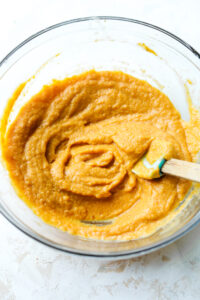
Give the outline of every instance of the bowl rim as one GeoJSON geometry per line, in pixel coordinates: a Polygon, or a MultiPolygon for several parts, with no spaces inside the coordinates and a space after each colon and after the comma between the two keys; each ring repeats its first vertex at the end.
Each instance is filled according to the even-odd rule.
{"type": "MultiPolygon", "coordinates": [[[[0,212],[12,225],[31,238],[39,242],[44,245],[62,252],[75,255],[82,256],[99,258],[108,259],[122,259],[140,256],[157,250],[170,244],[183,236],[190,231],[200,223],[200,217],[195,220],[195,216],[184,226],[176,232],[169,238],[166,238],[152,245],[143,247],[136,250],[124,250],[123,252],[115,253],[89,253],[83,250],[68,249],[57,244],[53,243],[47,239],[43,238],[31,231],[25,226],[20,222],[14,218],[12,216],[0,203],[0,212]]],[[[85,17],[73,19],[61,22],[50,26],[37,32],[26,39],[19,44],[6,55],[0,62],[0,67],[16,52],[25,45],[34,39],[50,31],[58,28],[64,26],[75,23],[98,20],[120,21],[132,23],[151,28],[164,34],[175,40],[189,50],[200,60],[200,53],[196,51],[193,47],[182,39],[168,31],[158,26],[142,21],[134,19],[122,17],[114,16],[88,16],[90,17],[85,17]]],[[[125,241],[116,241],[122,243],[125,241]]],[[[102,242],[97,240],[96,242],[102,242]]]]}

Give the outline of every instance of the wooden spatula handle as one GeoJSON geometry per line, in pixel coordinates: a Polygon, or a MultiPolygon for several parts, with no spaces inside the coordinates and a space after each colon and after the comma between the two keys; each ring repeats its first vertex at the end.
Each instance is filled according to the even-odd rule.
{"type": "Polygon", "coordinates": [[[176,159],[173,159],[166,161],[161,170],[162,173],[171,175],[179,177],[200,183],[200,164],[184,161],[176,159]]]}

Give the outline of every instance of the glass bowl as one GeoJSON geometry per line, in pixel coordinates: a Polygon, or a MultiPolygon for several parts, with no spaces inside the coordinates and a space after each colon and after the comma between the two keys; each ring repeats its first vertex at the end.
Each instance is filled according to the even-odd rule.
{"type": "MultiPolygon", "coordinates": [[[[9,98],[20,83],[30,79],[24,91],[17,101],[12,114],[10,122],[14,119],[21,106],[35,93],[41,89],[44,84],[48,84],[53,79],[60,79],[92,69],[101,70],[120,70],[146,80],[169,96],[174,105],[180,112],[183,120],[189,120],[188,97],[190,92],[193,105],[199,110],[200,98],[200,56],[191,46],[172,34],[160,28],[140,21],[116,17],[89,17],[64,22],[50,27],[41,31],[24,41],[7,55],[0,64],[0,93],[1,97],[0,112],[1,118],[9,98]]],[[[46,245],[65,252],[79,255],[117,259],[139,256],[160,248],[178,239],[200,222],[200,190],[193,185],[187,196],[181,204],[182,208],[175,218],[168,222],[167,226],[161,228],[151,235],[140,239],[128,241],[113,241],[91,240],[68,234],[45,223],[34,214],[16,194],[10,182],[7,171],[1,160],[0,166],[0,211],[12,224],[32,238],[46,245]]]]}

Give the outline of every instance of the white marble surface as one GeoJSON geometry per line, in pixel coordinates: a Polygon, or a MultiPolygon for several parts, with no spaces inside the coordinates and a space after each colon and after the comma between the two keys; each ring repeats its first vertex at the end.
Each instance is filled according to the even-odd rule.
{"type": "MultiPolygon", "coordinates": [[[[116,262],[106,262],[85,258],[69,256],[43,246],[27,237],[16,229],[0,215],[0,300],[55,300],[84,300],[88,299],[101,300],[113,299],[118,300],[124,299],[129,300],[158,300],[170,299],[200,300],[200,226],[183,238],[168,247],[149,255],[139,258],[116,262]]],[[[68,19],[92,15],[114,15],[134,18],[149,22],[162,27],[176,34],[188,42],[200,52],[200,28],[199,24],[200,0],[194,0],[103,0],[99,1],[91,0],[10,0],[2,1],[0,3],[1,8],[0,23],[0,59],[21,41],[33,33],[52,24],[68,19]]]]}

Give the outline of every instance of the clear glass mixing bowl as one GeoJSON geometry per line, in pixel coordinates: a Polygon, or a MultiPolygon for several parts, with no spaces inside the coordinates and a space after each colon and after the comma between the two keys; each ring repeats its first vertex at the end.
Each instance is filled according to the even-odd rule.
{"type": "MultiPolygon", "coordinates": [[[[31,78],[15,106],[10,120],[14,119],[19,108],[29,99],[31,95],[39,91],[44,84],[48,84],[53,78],[59,79],[91,69],[102,70],[121,70],[140,78],[144,79],[167,94],[184,119],[189,121],[189,115],[187,98],[189,90],[194,106],[199,110],[200,98],[200,56],[191,46],[172,34],[162,29],[146,23],[130,19],[115,17],[89,17],[65,22],[55,25],[43,30],[24,41],[6,56],[0,64],[0,118],[10,96],[19,84],[31,78]],[[144,49],[139,43],[143,43],[156,52],[156,55],[144,49]]],[[[0,168],[0,212],[16,227],[34,239],[51,247],[65,252],[87,256],[115,258],[132,257],[144,254],[160,248],[176,240],[194,227],[200,220],[200,190],[190,193],[195,187],[191,189],[182,205],[187,203],[179,214],[165,228],[161,228],[151,236],[129,241],[103,241],[89,240],[63,232],[46,224],[40,219],[19,199],[11,185],[7,171],[1,161],[0,168]],[[186,202],[189,197],[190,201],[186,202]]]]}

